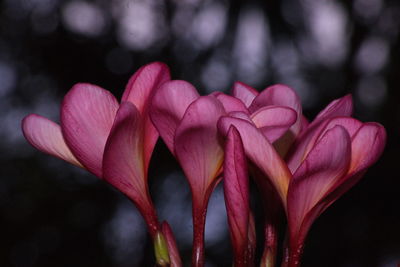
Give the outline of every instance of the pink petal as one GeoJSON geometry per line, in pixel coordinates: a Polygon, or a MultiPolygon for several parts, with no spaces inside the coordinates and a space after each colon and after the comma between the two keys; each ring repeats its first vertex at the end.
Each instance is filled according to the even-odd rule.
{"type": "Polygon", "coordinates": [[[122,101],[128,101],[134,104],[141,114],[144,121],[144,148],[145,168],[147,169],[149,164],[150,158],[158,138],[158,133],[152,123],[148,114],[150,102],[157,89],[164,83],[170,80],[170,75],[168,66],[160,62],[154,62],[142,67],[132,76],[127,85],[124,93],[122,97],[122,101]]]}
{"type": "Polygon", "coordinates": [[[316,209],[321,213],[340,197],[356,184],[363,176],[368,168],[377,161],[383,151],[386,140],[386,133],[384,127],[377,123],[365,123],[360,126],[357,131],[352,130],[352,152],[350,168],[346,176],[336,182],[336,183],[321,201],[320,206],[316,209]]]}
{"type": "MultiPolygon", "coordinates": [[[[312,221],[306,221],[308,214],[334,185],[339,180],[347,173],[350,164],[351,156],[351,142],[350,137],[346,130],[341,126],[335,126],[324,134],[318,141],[312,149],[305,160],[293,176],[289,186],[288,195],[288,205],[287,209],[288,219],[291,236],[305,236],[312,221]]],[[[313,220],[316,216],[315,214],[312,216],[313,220]]]]}
{"type": "Polygon", "coordinates": [[[175,141],[175,154],[182,167],[191,187],[194,197],[203,196],[218,175],[223,161],[223,150],[220,144],[217,128],[217,122],[220,117],[225,114],[225,110],[220,102],[212,96],[205,96],[199,98],[188,107],[184,116],[180,124],[176,130],[175,141]]]}
{"type": "Polygon", "coordinates": [[[239,99],[244,103],[246,107],[249,107],[253,101],[255,97],[259,94],[258,91],[251,87],[241,82],[235,82],[233,89],[233,93],[232,91],[233,96],[239,99]]]}
{"type": "Polygon", "coordinates": [[[154,92],[154,90],[165,82],[170,80],[169,67],[163,63],[159,62],[155,62],[146,65],[140,68],[130,79],[127,85],[122,97],[122,101],[129,101],[134,104],[141,114],[143,113],[147,106],[150,98],[154,92]]]}
{"type": "MultiPolygon", "coordinates": [[[[141,115],[134,105],[129,102],[122,102],[122,103],[116,115],[115,121],[105,147],[103,159],[103,175],[105,180],[121,191],[128,195],[139,196],[146,191],[147,186],[146,181],[147,179],[144,167],[143,152],[143,128],[141,115]]],[[[137,197],[132,198],[137,200],[137,197]]]]}
{"type": "Polygon", "coordinates": [[[174,81],[167,82],[160,87],[153,99],[150,114],[152,120],[160,135],[172,153],[174,153],[174,138],[176,129],[187,108],[193,101],[199,97],[197,90],[189,83],[185,81],[174,80],[174,81]]]}
{"type": "Polygon", "coordinates": [[[118,108],[118,103],[113,95],[108,91],[94,85],[88,84],[77,84],[72,88],[64,98],[61,110],[61,127],[66,143],[76,157],[86,168],[97,176],[102,178],[102,158],[105,144],[113,123],[116,112],[118,108]]]}
{"type": "Polygon", "coordinates": [[[223,105],[225,110],[227,113],[237,111],[248,113],[247,107],[246,107],[240,99],[230,96],[220,92],[218,92],[212,95],[217,98],[223,105]]]}
{"type": "Polygon", "coordinates": [[[224,116],[219,120],[218,126],[222,134],[226,135],[231,125],[235,126],[239,132],[243,143],[246,154],[255,165],[267,176],[268,176],[278,193],[284,205],[286,204],[286,197],[289,181],[291,177],[291,174],[285,163],[268,140],[266,138],[259,129],[256,128],[255,125],[245,120],[228,116],[224,116]]]}
{"type": "Polygon", "coordinates": [[[352,157],[351,162],[350,173],[353,173],[363,171],[369,167],[376,162],[382,153],[386,142],[386,134],[385,130],[383,126],[377,123],[365,123],[355,134],[352,140],[352,157]]]}
{"type": "Polygon", "coordinates": [[[302,112],[301,103],[300,99],[294,90],[284,85],[278,84],[267,88],[258,95],[254,100],[249,108],[250,114],[265,106],[274,105],[279,106],[283,106],[291,108],[297,112],[297,120],[295,124],[291,127],[291,131],[293,131],[294,137],[298,135],[301,129],[301,124],[302,112]]]}
{"type": "Polygon", "coordinates": [[[307,156],[310,151],[314,146],[320,136],[322,136],[325,132],[338,125],[344,127],[352,139],[354,135],[363,124],[359,121],[350,117],[336,117],[334,118],[325,120],[320,123],[316,124],[312,126],[299,138],[297,142],[293,145],[292,152],[287,159],[288,165],[293,174],[295,172],[302,162],[307,156]]]}
{"type": "Polygon", "coordinates": [[[293,109],[285,107],[277,106],[267,106],[259,109],[251,115],[252,120],[254,123],[263,133],[271,143],[275,142],[278,139],[296,122],[297,118],[297,113],[293,109]]]}
{"type": "Polygon", "coordinates": [[[31,145],[41,151],[64,160],[79,167],[83,167],[80,163],[75,157],[70,150],[66,144],[62,135],[61,129],[59,125],[41,116],[34,114],[32,114],[25,117],[22,122],[22,129],[25,137],[31,145]]]}
{"type": "Polygon", "coordinates": [[[177,246],[176,241],[171,228],[168,223],[164,221],[162,224],[162,232],[165,237],[167,242],[169,255],[171,262],[170,267],[180,267],[183,265],[182,264],[179,252],[177,246]]]}
{"type": "Polygon", "coordinates": [[[115,117],[115,121],[104,149],[103,166],[103,178],[109,183],[129,197],[135,203],[147,222],[151,233],[158,227],[155,217],[155,212],[148,193],[147,176],[144,160],[143,133],[143,124],[141,116],[139,112],[133,104],[129,102],[122,102],[115,117]]]}
{"type": "Polygon", "coordinates": [[[323,110],[319,113],[312,123],[313,124],[315,124],[329,118],[332,118],[342,116],[351,116],[353,112],[353,107],[352,96],[349,94],[333,101],[323,110]]]}
{"type": "Polygon", "coordinates": [[[227,140],[225,146],[224,175],[224,193],[228,219],[230,234],[235,256],[235,266],[242,266],[246,261],[246,256],[249,222],[249,187],[247,165],[242,142],[238,131],[232,126],[231,126],[228,132],[227,140]]]}

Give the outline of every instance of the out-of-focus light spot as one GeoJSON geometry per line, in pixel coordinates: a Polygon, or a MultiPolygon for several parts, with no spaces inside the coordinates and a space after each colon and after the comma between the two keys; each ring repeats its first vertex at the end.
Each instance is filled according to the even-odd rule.
{"type": "Polygon", "coordinates": [[[346,56],[348,48],[348,42],[349,30],[347,25],[348,21],[347,15],[342,5],[338,1],[316,0],[310,0],[305,2],[304,0],[306,9],[308,21],[308,26],[311,31],[313,41],[313,45],[308,44],[305,48],[311,50],[310,52],[314,54],[319,59],[320,63],[330,66],[336,66],[342,63],[346,56]]]}
{"type": "Polygon", "coordinates": [[[120,0],[116,6],[113,13],[114,17],[118,22],[117,35],[119,42],[126,47],[135,50],[143,50],[148,48],[151,46],[156,46],[161,44],[165,39],[168,28],[166,26],[164,10],[160,4],[150,0],[148,1],[134,1],[120,0]]]}
{"type": "Polygon", "coordinates": [[[121,48],[117,47],[113,49],[106,55],[105,61],[107,68],[112,72],[116,74],[124,74],[128,73],[131,69],[132,65],[132,55],[127,51],[121,48]]]}
{"type": "MultiPolygon", "coordinates": [[[[13,106],[9,106],[7,110],[0,110],[0,120],[2,123],[2,127],[0,127],[0,136],[3,140],[3,144],[10,148],[10,151],[8,151],[9,156],[14,153],[19,153],[18,149],[14,149],[19,145],[25,142],[21,129],[21,121],[28,112],[20,108],[13,106]]],[[[6,108],[4,104],[1,109],[6,108]]]]}
{"type": "Polygon", "coordinates": [[[214,191],[210,197],[210,201],[208,206],[205,235],[206,242],[209,246],[217,243],[228,236],[227,230],[228,232],[227,218],[225,205],[222,187],[220,184],[214,191]]]}
{"type": "Polygon", "coordinates": [[[361,79],[357,87],[356,96],[366,107],[370,108],[374,108],[378,107],[383,104],[387,96],[387,87],[384,80],[379,76],[369,76],[361,78],[361,79]]]}
{"type": "Polygon", "coordinates": [[[355,12],[357,16],[366,21],[370,21],[374,19],[379,16],[379,15],[382,10],[383,4],[382,0],[356,0],[354,1],[353,2],[353,7],[355,12]]]}
{"type": "Polygon", "coordinates": [[[241,11],[239,19],[237,33],[236,32],[233,55],[237,68],[236,72],[239,79],[244,82],[252,84],[257,83],[264,79],[266,75],[265,68],[266,70],[267,52],[270,48],[269,43],[270,38],[269,35],[269,27],[261,9],[249,8],[241,11]]]}
{"type": "Polygon", "coordinates": [[[386,64],[388,59],[389,51],[389,46],[386,40],[378,37],[370,37],[362,43],[360,48],[357,53],[355,61],[356,68],[361,72],[366,73],[374,73],[380,71],[386,64]]]}
{"type": "Polygon", "coordinates": [[[191,39],[194,45],[200,48],[206,49],[210,46],[214,45],[221,39],[224,32],[226,26],[227,16],[226,12],[227,8],[223,5],[219,3],[215,2],[212,4],[206,5],[198,12],[193,20],[192,19],[191,39]]]}
{"type": "Polygon", "coordinates": [[[283,41],[275,43],[273,53],[271,54],[273,66],[276,71],[282,76],[291,75],[299,71],[299,57],[298,52],[293,43],[289,41],[283,41]]]}
{"type": "Polygon", "coordinates": [[[214,59],[212,58],[208,64],[204,68],[201,75],[201,80],[204,85],[208,93],[217,90],[223,91],[227,89],[229,85],[230,81],[230,71],[226,63],[220,60],[214,59]]]}
{"type": "Polygon", "coordinates": [[[111,220],[106,224],[103,230],[103,238],[105,245],[109,248],[105,250],[110,253],[115,263],[113,266],[117,266],[127,262],[132,266],[137,266],[142,258],[141,256],[144,248],[143,243],[145,242],[146,234],[146,228],[140,215],[130,202],[125,200],[119,204],[115,213],[111,220]]]}
{"type": "Polygon", "coordinates": [[[99,36],[104,31],[106,24],[105,18],[103,12],[99,7],[94,4],[88,2],[80,1],[72,1],[67,3],[62,9],[62,18],[64,23],[66,27],[73,32],[91,37],[99,36]]]}
{"type": "Polygon", "coordinates": [[[176,36],[178,38],[180,38],[185,37],[190,29],[191,24],[187,21],[191,21],[194,16],[195,9],[191,6],[183,5],[177,5],[177,9],[176,10],[173,14],[172,21],[171,25],[172,31],[176,36]]]}
{"type": "Polygon", "coordinates": [[[160,191],[157,192],[156,207],[159,212],[160,218],[164,218],[169,223],[174,232],[178,246],[190,246],[192,242],[192,233],[193,229],[192,224],[192,208],[190,200],[191,195],[190,192],[189,187],[182,173],[174,172],[167,176],[161,185],[160,191]],[[178,227],[179,231],[174,231],[178,227]]]}
{"type": "Polygon", "coordinates": [[[290,87],[296,91],[299,96],[301,100],[302,105],[305,109],[312,108],[316,103],[318,99],[315,91],[308,82],[304,80],[303,76],[298,73],[294,73],[296,74],[287,75],[279,77],[278,82],[279,83],[284,84],[290,87]]]}
{"type": "Polygon", "coordinates": [[[0,98],[6,96],[15,87],[16,83],[17,75],[15,70],[11,65],[4,62],[0,62],[0,98]]]}

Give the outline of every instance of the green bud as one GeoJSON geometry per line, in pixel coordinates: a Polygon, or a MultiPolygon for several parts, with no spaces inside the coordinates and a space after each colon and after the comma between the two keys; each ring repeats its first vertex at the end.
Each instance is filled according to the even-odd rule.
{"type": "Polygon", "coordinates": [[[158,266],[166,267],[170,265],[170,260],[168,248],[166,240],[163,234],[160,231],[156,233],[154,240],[154,248],[155,252],[156,262],[158,266]]]}

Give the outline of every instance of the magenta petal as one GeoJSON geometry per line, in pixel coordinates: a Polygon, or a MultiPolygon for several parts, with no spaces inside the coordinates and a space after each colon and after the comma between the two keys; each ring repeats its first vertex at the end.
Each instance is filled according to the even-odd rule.
{"type": "Polygon", "coordinates": [[[147,188],[143,157],[143,148],[142,119],[140,113],[132,103],[128,102],[123,102],[120,107],[117,114],[104,151],[103,172],[104,179],[118,189],[134,199],[139,199],[144,192],[145,194],[147,188]]]}
{"type": "Polygon", "coordinates": [[[278,193],[282,201],[283,205],[286,205],[286,197],[289,181],[291,177],[291,174],[285,163],[271,144],[262,133],[255,125],[245,120],[228,116],[224,116],[219,120],[218,127],[222,134],[226,135],[232,124],[239,131],[246,154],[255,165],[267,176],[268,176],[278,193]]]}
{"type": "Polygon", "coordinates": [[[301,129],[301,124],[302,112],[301,103],[300,99],[294,90],[284,85],[278,84],[267,88],[258,95],[254,100],[249,108],[250,113],[252,113],[264,106],[274,105],[279,106],[283,106],[291,108],[297,112],[297,120],[295,124],[291,128],[291,129],[296,137],[301,129]]]}
{"type": "Polygon", "coordinates": [[[90,171],[99,177],[102,177],[102,158],[105,144],[110,131],[119,105],[114,96],[108,91],[94,85],[88,84],[77,84],[72,88],[64,98],[61,111],[61,126],[64,138],[68,146],[77,159],[90,171]]]}
{"type": "Polygon", "coordinates": [[[32,114],[25,117],[22,122],[22,129],[25,137],[31,145],[41,151],[64,160],[79,167],[83,167],[80,163],[75,157],[70,150],[66,144],[62,135],[61,129],[59,125],[41,116],[34,114],[32,114]]]}
{"type": "Polygon", "coordinates": [[[350,173],[353,173],[363,171],[369,167],[378,160],[383,151],[386,141],[386,134],[385,130],[383,126],[377,123],[366,123],[357,131],[352,140],[352,157],[351,162],[350,173]]]}
{"type": "Polygon", "coordinates": [[[176,80],[167,82],[161,86],[153,98],[150,113],[151,118],[160,135],[172,153],[174,153],[174,138],[176,129],[188,106],[199,97],[197,90],[189,83],[185,81],[176,80]]]}
{"type": "Polygon", "coordinates": [[[122,97],[122,101],[128,101],[134,104],[141,114],[142,114],[148,104],[148,102],[154,91],[156,89],[166,81],[170,80],[169,70],[168,66],[160,62],[155,62],[146,65],[140,68],[130,79],[127,85],[122,97]]]}
{"type": "Polygon", "coordinates": [[[134,104],[141,114],[143,119],[144,129],[143,127],[144,135],[144,157],[146,170],[148,167],[149,161],[158,137],[158,133],[151,121],[148,115],[150,102],[157,89],[164,83],[170,80],[170,75],[168,66],[160,62],[154,62],[141,67],[130,79],[122,97],[122,101],[128,101],[134,104]]]}
{"type": "Polygon", "coordinates": [[[146,220],[152,234],[158,226],[156,222],[154,209],[148,194],[147,177],[145,167],[143,151],[143,127],[141,115],[134,105],[129,102],[123,102],[118,110],[115,121],[104,149],[103,166],[103,178],[109,183],[129,197],[137,206],[146,220]]]}
{"type": "Polygon", "coordinates": [[[312,123],[313,124],[319,123],[325,119],[337,117],[342,116],[351,116],[353,112],[353,107],[352,96],[349,94],[333,101],[323,110],[319,113],[312,123]]]}
{"type": "Polygon", "coordinates": [[[275,142],[278,139],[296,122],[297,118],[297,113],[292,109],[287,107],[275,106],[267,106],[259,109],[251,115],[252,120],[254,123],[263,133],[271,143],[275,142]]]}
{"type": "Polygon", "coordinates": [[[225,110],[220,102],[212,96],[205,96],[199,98],[189,106],[180,124],[176,130],[175,141],[175,154],[183,169],[191,187],[193,195],[204,194],[212,183],[216,178],[222,165],[223,157],[223,150],[220,144],[217,129],[217,122],[219,118],[225,114],[225,110]]]}
{"type": "Polygon", "coordinates": [[[232,95],[237,98],[241,100],[245,105],[247,107],[249,107],[253,101],[255,97],[259,94],[258,91],[251,87],[241,82],[235,82],[233,89],[232,95]]]}
{"type": "Polygon", "coordinates": [[[350,165],[351,155],[351,142],[350,137],[346,130],[341,126],[337,126],[327,131],[317,142],[310,152],[305,160],[293,176],[289,186],[288,195],[288,203],[287,212],[291,238],[297,240],[304,238],[312,222],[319,214],[313,214],[308,218],[308,214],[325,196],[332,188],[347,172],[350,165]]]}
{"type": "Polygon", "coordinates": [[[170,267],[180,267],[183,265],[182,264],[176,241],[171,228],[168,223],[164,221],[161,226],[162,232],[165,237],[167,243],[169,255],[171,262],[170,267]]]}
{"type": "Polygon", "coordinates": [[[224,108],[227,113],[232,112],[237,112],[235,111],[241,112],[248,113],[247,107],[246,107],[240,99],[230,96],[220,92],[213,94],[214,98],[215,97],[223,104],[224,108]]]}
{"type": "Polygon", "coordinates": [[[293,146],[293,153],[287,158],[288,165],[293,174],[295,172],[317,141],[319,137],[323,135],[327,131],[335,126],[339,125],[346,129],[346,130],[352,139],[354,135],[363,124],[359,121],[350,117],[337,117],[325,120],[320,123],[309,128],[300,138],[293,146]]]}
{"type": "Polygon", "coordinates": [[[230,234],[235,256],[235,266],[245,266],[246,260],[246,254],[248,239],[249,217],[249,187],[247,165],[242,142],[238,131],[232,126],[231,126],[229,130],[225,147],[224,174],[224,193],[228,219],[230,234]]]}

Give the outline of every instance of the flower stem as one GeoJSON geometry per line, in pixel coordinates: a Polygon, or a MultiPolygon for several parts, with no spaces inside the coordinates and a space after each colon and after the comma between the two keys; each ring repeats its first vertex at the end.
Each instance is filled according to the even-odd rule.
{"type": "Polygon", "coordinates": [[[205,205],[197,206],[199,205],[194,204],[193,209],[193,240],[192,263],[192,267],[203,267],[205,263],[204,258],[205,251],[204,246],[204,242],[205,222],[206,218],[207,206],[205,205]]]}
{"type": "Polygon", "coordinates": [[[262,257],[260,266],[263,267],[274,267],[276,262],[277,243],[278,241],[277,224],[276,224],[271,221],[270,221],[266,223],[265,230],[265,238],[264,251],[262,257]]]}

